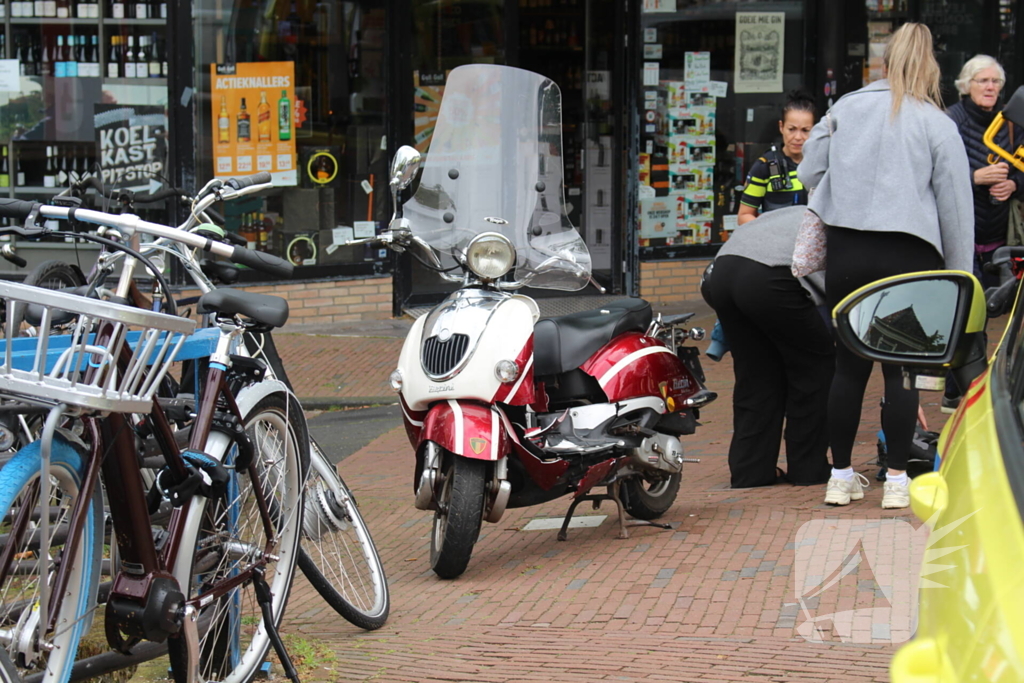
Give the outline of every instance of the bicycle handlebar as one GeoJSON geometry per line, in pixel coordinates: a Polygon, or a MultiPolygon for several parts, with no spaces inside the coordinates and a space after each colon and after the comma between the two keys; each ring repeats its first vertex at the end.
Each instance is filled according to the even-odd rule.
{"type": "Polygon", "coordinates": [[[270,173],[262,172],[248,176],[239,178],[232,178],[224,182],[226,186],[236,190],[242,190],[251,186],[268,184],[272,182],[272,177],[270,173]]]}
{"type": "Polygon", "coordinates": [[[16,220],[25,220],[30,216],[37,203],[28,201],[6,198],[0,200],[0,217],[4,217],[16,220]]]}
{"type": "MultiPolygon", "coordinates": [[[[295,268],[289,261],[273,255],[249,250],[239,245],[230,245],[180,229],[142,220],[138,216],[130,214],[115,215],[87,209],[40,205],[29,202],[21,202],[17,205],[12,205],[19,200],[7,200],[13,207],[11,211],[23,212],[26,204],[29,210],[23,214],[27,217],[37,205],[41,216],[48,218],[68,219],[112,227],[128,234],[138,232],[179,242],[228,259],[266,273],[283,276],[290,276],[295,268]]],[[[242,189],[221,193],[226,200],[265,189],[265,184],[256,184],[255,181],[270,174],[257,174],[241,180],[242,189]]],[[[194,213],[199,213],[222,196],[212,192],[197,202],[194,213]]]]}

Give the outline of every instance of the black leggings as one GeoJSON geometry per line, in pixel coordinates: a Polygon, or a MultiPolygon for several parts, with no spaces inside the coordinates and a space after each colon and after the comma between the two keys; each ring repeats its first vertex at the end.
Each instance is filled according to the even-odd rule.
{"type": "MultiPolygon", "coordinates": [[[[827,225],[826,297],[830,311],[851,292],[879,279],[916,271],[942,269],[945,263],[935,248],[926,241],[906,233],[863,231],[827,225]]],[[[830,392],[828,409],[829,439],[834,469],[843,469],[850,466],[852,449],[859,425],[865,389],[874,363],[855,355],[842,344],[837,344],[835,373],[830,392]]],[[[883,365],[885,391],[881,425],[886,436],[888,467],[897,470],[905,470],[915,428],[918,408],[918,391],[903,389],[902,366],[883,365]]]]}

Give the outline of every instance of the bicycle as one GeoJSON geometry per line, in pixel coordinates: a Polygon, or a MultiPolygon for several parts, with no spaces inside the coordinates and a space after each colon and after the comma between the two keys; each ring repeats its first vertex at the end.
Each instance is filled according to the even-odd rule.
{"type": "MultiPolygon", "coordinates": [[[[351,623],[366,630],[376,630],[386,623],[390,610],[390,597],[383,565],[354,497],[319,443],[311,435],[309,440],[311,465],[306,483],[306,504],[304,528],[298,563],[306,578],[328,604],[351,623]]],[[[131,212],[135,204],[176,199],[188,206],[190,217],[180,228],[213,240],[232,238],[211,221],[224,221],[209,208],[211,199],[217,199],[222,183],[214,180],[194,198],[175,188],[167,188],[149,196],[140,196],[128,191],[118,191],[105,196],[115,200],[123,211],[131,212]]],[[[216,290],[215,277],[229,283],[238,279],[231,266],[201,262],[194,250],[171,236],[164,236],[157,240],[140,246],[140,253],[147,255],[162,254],[179,262],[203,295],[216,290]]],[[[271,377],[278,379],[291,389],[291,384],[269,329],[252,329],[245,336],[246,352],[268,363],[271,377]]],[[[88,279],[91,287],[96,288],[124,257],[124,252],[102,252],[88,279]]],[[[225,186],[239,196],[262,191],[270,186],[265,173],[227,182],[225,186]]],[[[89,181],[88,185],[103,194],[97,183],[89,181]]],[[[137,306],[145,303],[136,295],[132,300],[137,306]]],[[[160,293],[154,293],[154,302],[161,299],[160,293]]],[[[192,302],[183,300],[176,305],[192,302]]]]}
{"type": "MultiPolygon", "coordinates": [[[[106,634],[111,647],[124,653],[143,640],[168,644],[175,680],[213,679],[246,681],[252,678],[272,644],[290,676],[296,678],[277,633],[294,571],[302,522],[302,483],[308,465],[307,434],[298,432],[288,415],[302,411],[285,385],[275,380],[256,381],[259,373],[230,353],[249,324],[280,325],[287,309],[260,295],[211,296],[202,305],[215,314],[218,333],[201,395],[191,408],[195,413],[186,450],[179,449],[166,412],[152,397],[195,322],[175,316],[11,283],[0,283],[0,294],[9,302],[33,303],[43,308],[40,334],[21,350],[9,324],[0,371],[0,392],[47,413],[41,439],[21,450],[0,471],[0,511],[6,530],[0,563],[0,681],[17,681],[34,672],[49,682],[70,679],[77,643],[94,612],[102,532],[97,527],[98,476],[102,470],[121,562],[106,602],[106,634]],[[154,534],[129,414],[145,413],[165,460],[154,488],[174,506],[167,529],[154,534]],[[70,310],[78,316],[72,333],[63,339],[50,334],[53,314],[70,310]],[[56,430],[64,414],[84,425],[84,441],[56,430]],[[51,477],[61,485],[51,491],[51,477]]],[[[174,229],[127,216],[8,200],[0,202],[0,214],[27,221],[23,231],[32,233],[35,216],[112,226],[125,233],[170,234],[174,229]]],[[[281,261],[185,234],[193,245],[260,267],[286,269],[281,261]]],[[[128,290],[130,274],[121,278],[117,291],[128,290]]],[[[133,258],[146,258],[128,248],[133,258]]]]}

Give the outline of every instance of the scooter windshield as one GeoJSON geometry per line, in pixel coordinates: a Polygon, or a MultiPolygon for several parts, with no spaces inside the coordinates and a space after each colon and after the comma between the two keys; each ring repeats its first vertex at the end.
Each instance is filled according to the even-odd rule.
{"type": "Polygon", "coordinates": [[[482,232],[500,232],[510,239],[517,250],[514,278],[533,287],[575,291],[587,285],[592,266],[588,248],[566,215],[563,188],[560,88],[552,81],[535,73],[511,67],[491,65],[468,65],[455,68],[449,75],[418,189],[403,209],[413,232],[437,250],[445,268],[457,265],[470,240],[482,232]]]}

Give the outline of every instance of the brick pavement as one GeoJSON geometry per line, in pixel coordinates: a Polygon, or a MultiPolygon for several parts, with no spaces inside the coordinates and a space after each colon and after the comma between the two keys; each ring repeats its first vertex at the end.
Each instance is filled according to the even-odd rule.
{"type": "MultiPolygon", "coordinates": [[[[630,539],[618,540],[612,505],[595,512],[582,505],[577,515],[608,514],[600,527],[571,530],[567,543],[556,542],[555,531],[524,531],[525,523],[539,517],[562,517],[569,503],[566,497],[541,506],[509,511],[498,525],[485,523],[467,573],[455,581],[440,581],[428,568],[431,514],[413,509],[411,497],[412,459],[404,431],[397,426],[342,463],[341,472],[358,498],[384,562],[392,593],[392,614],[382,630],[365,634],[329,612],[309,587],[297,586],[286,618],[288,631],[326,640],[338,654],[338,661],[318,674],[322,680],[425,681],[578,681],[610,680],[681,681],[885,681],[894,645],[809,643],[796,634],[802,618],[794,584],[795,538],[800,525],[815,519],[911,519],[909,511],[884,511],[880,509],[881,486],[874,481],[875,434],[879,428],[880,371],[872,377],[853,462],[874,484],[864,500],[840,509],[822,505],[823,487],[777,487],[729,490],[726,452],[731,430],[731,364],[728,356],[722,363],[705,362],[709,388],[720,392],[720,400],[706,409],[697,435],[683,439],[688,456],[702,458],[701,464],[686,464],[679,499],[663,520],[673,528],[630,527],[630,539]]],[[[331,348],[317,351],[308,339],[279,344],[291,369],[298,359],[314,370],[310,383],[327,379],[358,392],[382,388],[397,356],[400,340],[319,338],[331,348]]],[[[889,604],[870,573],[859,568],[817,599],[817,614],[889,604]]],[[[923,395],[932,429],[942,426],[937,394],[923,395]]],[[[885,625],[860,623],[853,626],[861,636],[885,625]]]]}

